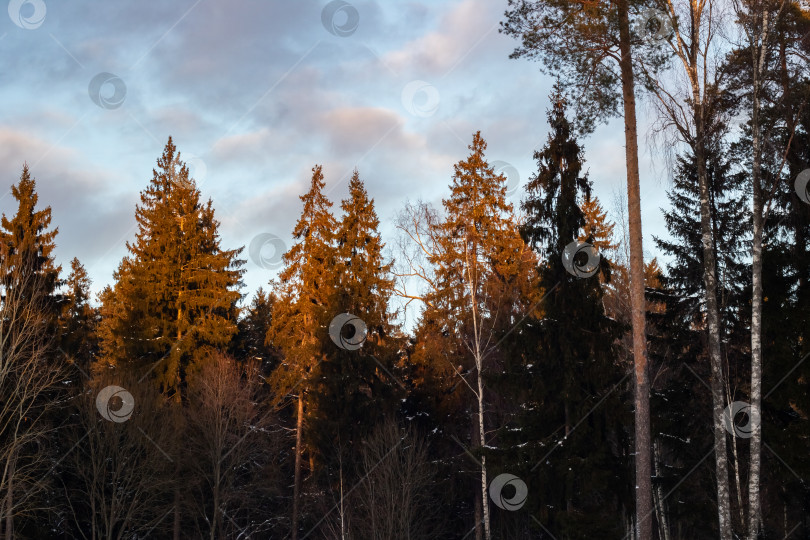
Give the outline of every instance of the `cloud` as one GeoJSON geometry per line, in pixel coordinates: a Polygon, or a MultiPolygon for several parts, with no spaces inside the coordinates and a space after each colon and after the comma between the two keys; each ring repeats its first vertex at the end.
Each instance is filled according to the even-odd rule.
{"type": "Polygon", "coordinates": [[[493,33],[497,34],[497,25],[500,15],[500,7],[496,10],[493,5],[477,0],[465,0],[455,4],[442,16],[437,29],[413,39],[397,50],[387,53],[384,57],[384,61],[397,71],[406,72],[416,71],[437,76],[443,76],[471,54],[480,59],[482,54],[486,54],[486,47],[478,46],[493,33]]]}

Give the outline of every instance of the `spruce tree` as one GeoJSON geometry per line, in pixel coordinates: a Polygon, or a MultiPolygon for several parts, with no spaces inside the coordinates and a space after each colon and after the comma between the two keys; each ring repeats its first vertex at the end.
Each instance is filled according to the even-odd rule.
{"type": "Polygon", "coordinates": [[[218,227],[211,201],[202,202],[195,182],[170,137],[147,188],[141,192],[141,203],[136,206],[137,233],[134,243],[127,242],[128,255],[124,258],[115,274],[115,287],[103,292],[102,347],[104,364],[121,364],[152,373],[161,391],[180,400],[184,393],[186,375],[214,350],[226,348],[236,331],[236,303],[239,299],[243,261],[237,258],[243,249],[225,250],[220,247],[218,227]]]}
{"type": "Polygon", "coordinates": [[[71,260],[71,271],[64,283],[66,288],[59,318],[60,327],[59,346],[62,351],[72,362],[77,364],[85,371],[90,368],[90,363],[97,350],[96,326],[98,322],[98,310],[90,304],[90,286],[91,282],[85,269],[77,257],[71,260]]]}
{"type": "Polygon", "coordinates": [[[426,225],[430,253],[427,257],[435,272],[424,300],[426,307],[423,318],[431,332],[442,340],[435,344],[426,344],[438,371],[453,376],[453,384],[459,387],[459,414],[463,419],[459,426],[468,426],[467,433],[459,433],[480,457],[477,474],[476,527],[482,527],[481,537],[491,538],[490,504],[487,489],[488,482],[487,457],[484,447],[491,443],[488,438],[490,392],[484,383],[491,372],[496,372],[503,360],[502,339],[519,321],[525,307],[524,301],[532,279],[533,259],[518,231],[512,205],[506,201],[506,178],[496,174],[485,158],[486,142],[479,132],[475,132],[468,157],[455,164],[450,196],[443,200],[444,213],[440,218],[429,211],[422,215],[431,220],[426,225]],[[444,367],[448,361],[454,362],[449,371],[444,367]]]}
{"type": "Polygon", "coordinates": [[[258,362],[264,374],[269,375],[276,368],[281,357],[280,351],[271,343],[267,341],[267,333],[272,323],[273,311],[278,300],[274,292],[268,292],[260,287],[255,294],[250,304],[244,311],[237,325],[238,331],[231,344],[231,354],[237,359],[243,362],[258,362]]]}
{"type": "Polygon", "coordinates": [[[302,213],[293,230],[294,244],[284,255],[285,266],[280,274],[277,290],[278,300],[267,340],[282,351],[284,359],[269,379],[279,402],[294,394],[296,401],[296,439],[292,526],[292,539],[297,539],[300,513],[301,464],[304,442],[303,437],[304,419],[309,411],[310,391],[326,353],[334,346],[329,340],[327,331],[333,315],[331,308],[337,284],[336,270],[337,258],[335,243],[336,220],[331,212],[332,204],[323,193],[325,184],[321,165],[312,168],[312,177],[309,191],[300,197],[303,203],[302,213]]]}
{"type": "MultiPolygon", "coordinates": [[[[622,368],[617,364],[615,342],[627,329],[605,315],[602,280],[610,280],[610,265],[604,257],[592,269],[601,276],[579,277],[566,270],[564,256],[567,246],[577,242],[587,222],[581,206],[591,199],[591,184],[583,169],[582,149],[571,130],[563,97],[555,92],[548,118],[552,130],[545,146],[534,154],[539,168],[527,185],[527,197],[521,205],[527,216],[520,232],[527,243],[541,256],[538,288],[548,293],[540,306],[541,312],[531,317],[512,346],[513,361],[503,379],[516,403],[511,421],[503,428],[505,471],[516,475],[528,484],[527,510],[546,529],[559,538],[620,538],[624,533],[625,515],[632,506],[632,470],[626,456],[629,446],[624,427],[630,423],[630,408],[624,396],[622,368]]],[[[602,241],[611,243],[610,237],[595,239],[593,226],[585,238],[586,242],[602,241]]],[[[586,263],[575,256],[572,262],[581,267],[586,263]]],[[[526,520],[533,529],[538,524],[526,520]]]]}
{"type": "MultiPolygon", "coordinates": [[[[51,222],[51,210],[50,206],[38,210],[38,195],[36,191],[36,181],[30,174],[28,165],[24,164],[19,182],[11,187],[11,194],[17,202],[17,210],[10,219],[4,213],[0,222],[0,254],[6,273],[3,277],[3,285],[8,288],[21,286],[25,288],[22,298],[34,298],[34,293],[29,289],[36,287],[43,298],[50,298],[46,305],[55,310],[56,305],[53,295],[59,284],[60,267],[55,264],[53,257],[54,241],[59,229],[49,230],[51,222]],[[28,279],[32,274],[36,279],[28,279]]],[[[48,316],[56,315],[55,311],[48,316]]]]}
{"type": "MultiPolygon", "coordinates": [[[[311,433],[317,438],[317,446],[321,459],[338,465],[345,481],[353,471],[345,469],[350,454],[358,455],[360,442],[382,418],[394,412],[399,381],[393,376],[394,364],[400,342],[393,333],[388,304],[393,288],[393,281],[390,275],[391,264],[383,259],[384,245],[378,232],[379,218],[356,169],[349,182],[349,195],[341,204],[343,215],[336,232],[336,287],[330,306],[332,318],[344,312],[356,316],[366,328],[363,346],[353,351],[337,346],[329,347],[318,377],[312,410],[313,418],[311,433]]],[[[355,328],[345,327],[343,333],[357,332],[355,328]]]]}

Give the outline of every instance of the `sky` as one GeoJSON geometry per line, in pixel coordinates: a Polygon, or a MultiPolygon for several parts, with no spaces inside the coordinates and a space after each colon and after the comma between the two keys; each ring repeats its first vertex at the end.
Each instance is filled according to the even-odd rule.
{"type": "MultiPolygon", "coordinates": [[[[438,206],[447,195],[454,164],[467,156],[474,131],[480,130],[488,144],[487,159],[507,174],[511,202],[519,206],[525,183],[537,169],[531,154],[545,143],[549,129],[546,118],[553,78],[542,74],[534,61],[508,59],[517,42],[498,32],[507,0],[360,1],[290,0],[176,0],[172,2],[9,0],[7,16],[0,15],[0,209],[11,216],[17,208],[9,188],[18,181],[24,161],[36,179],[40,206],[52,206],[53,225],[59,227],[55,256],[66,277],[71,259],[77,256],[87,269],[96,292],[113,282],[113,274],[136,231],[134,210],[170,135],[190,168],[204,197],[213,199],[224,249],[245,246],[245,290],[248,298],[278,273],[279,247],[292,245],[291,232],[301,210],[300,196],[308,189],[313,165],[323,164],[327,192],[337,216],[355,166],[376,206],[389,256],[397,258],[395,220],[407,201],[427,200],[438,206]]],[[[626,191],[623,124],[616,118],[584,140],[586,166],[597,196],[616,221],[615,196],[626,191]]],[[[662,158],[646,144],[650,121],[642,105],[640,124],[642,214],[646,259],[657,255],[651,235],[666,235],[661,212],[671,180],[662,158]]]]}

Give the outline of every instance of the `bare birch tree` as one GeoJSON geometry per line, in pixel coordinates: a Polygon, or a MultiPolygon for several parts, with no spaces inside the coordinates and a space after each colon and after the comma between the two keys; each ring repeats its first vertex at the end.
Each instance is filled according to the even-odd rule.
{"type": "Polygon", "coordinates": [[[477,448],[481,451],[480,494],[482,512],[483,538],[491,539],[487,483],[487,460],[483,450],[487,443],[485,371],[487,359],[498,350],[499,337],[516,322],[515,309],[529,293],[536,258],[520,237],[510,204],[505,200],[506,178],[496,174],[484,158],[485,143],[479,132],[474,135],[470,156],[455,165],[451,196],[443,201],[445,216],[441,217],[426,204],[408,205],[397,224],[408,244],[403,254],[407,268],[399,274],[400,284],[395,293],[409,300],[421,300],[432,312],[441,314],[440,318],[449,335],[461,342],[469,355],[476,380],[469,382],[458,367],[453,369],[475,397],[477,448]],[[420,281],[425,287],[421,293],[410,293],[406,287],[409,279],[420,281]]]}
{"type": "MultiPolygon", "coordinates": [[[[711,374],[715,468],[717,487],[718,521],[721,540],[732,540],[728,475],[728,460],[723,415],[725,407],[723,358],[721,351],[716,252],[712,223],[709,179],[707,169],[707,138],[716,127],[721,98],[720,87],[724,76],[718,38],[723,20],[721,3],[714,0],[657,0],[658,39],[652,41],[653,47],[663,47],[675,57],[668,77],[647,77],[663,125],[674,130],[677,136],[693,149],[696,161],[700,196],[700,214],[703,261],[704,300],[711,374]]],[[[644,67],[643,56],[639,62],[644,67]]]]}

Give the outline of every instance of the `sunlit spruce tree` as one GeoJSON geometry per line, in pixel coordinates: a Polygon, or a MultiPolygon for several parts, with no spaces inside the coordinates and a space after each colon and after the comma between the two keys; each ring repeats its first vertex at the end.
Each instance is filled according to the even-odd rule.
{"type": "Polygon", "coordinates": [[[236,303],[239,299],[243,261],[237,258],[243,249],[226,250],[221,248],[212,201],[202,202],[200,192],[170,137],[148,186],[141,194],[141,202],[135,207],[138,230],[135,241],[127,244],[128,254],[122,261],[114,275],[115,285],[102,293],[102,363],[132,367],[144,374],[151,372],[162,392],[181,398],[187,374],[213,350],[226,348],[236,330],[236,303]]]}
{"type": "MultiPolygon", "coordinates": [[[[604,286],[598,276],[575,277],[563,267],[564,247],[577,240],[586,222],[581,205],[590,199],[591,184],[584,172],[581,146],[573,135],[562,96],[556,92],[548,116],[551,131],[545,146],[534,154],[539,168],[527,185],[527,197],[521,205],[527,216],[521,230],[524,240],[540,254],[539,286],[547,295],[541,305],[542,315],[528,319],[513,349],[522,359],[510,365],[510,372],[502,382],[516,404],[513,420],[503,429],[504,449],[499,468],[520,477],[528,484],[529,495],[524,509],[557,538],[622,538],[627,517],[633,510],[632,463],[628,458],[628,433],[631,407],[624,397],[629,380],[622,387],[623,370],[617,365],[615,343],[626,329],[605,315],[602,299],[604,286]]],[[[609,280],[610,264],[602,257],[596,273],[609,280]]],[[[529,527],[539,529],[536,522],[524,519],[529,527]]],[[[585,241],[596,240],[591,233],[585,241]]]]}
{"type": "Polygon", "coordinates": [[[413,359],[425,366],[431,375],[450,378],[444,381],[433,380],[431,384],[455,396],[445,396],[446,405],[457,405],[455,410],[445,410],[456,422],[447,424],[447,433],[470,445],[471,452],[480,456],[480,462],[464,464],[472,467],[466,488],[475,507],[475,522],[483,538],[491,538],[491,506],[486,490],[490,480],[484,448],[492,442],[488,433],[492,415],[488,412],[494,397],[487,384],[487,377],[500,369],[504,354],[502,339],[526,311],[525,298],[529,290],[534,260],[519,233],[512,205],[506,199],[506,178],[496,173],[485,157],[486,143],[480,132],[475,132],[468,156],[455,164],[448,197],[442,200],[444,212],[440,215],[425,206],[413,217],[422,222],[424,245],[433,274],[423,299],[425,306],[420,327],[420,337],[433,340],[419,344],[413,359]]]}
{"type": "Polygon", "coordinates": [[[11,194],[17,202],[17,209],[14,215],[10,218],[3,214],[0,224],[0,255],[8,272],[2,278],[4,287],[10,288],[23,286],[18,283],[21,277],[25,275],[24,298],[33,298],[33,292],[29,290],[35,286],[46,300],[45,309],[49,310],[48,318],[53,321],[56,314],[57,304],[54,293],[59,284],[60,267],[55,264],[53,257],[54,241],[59,229],[50,229],[51,219],[51,206],[39,209],[35,180],[30,174],[27,164],[24,164],[19,182],[11,187],[11,194]],[[33,274],[37,279],[28,279],[33,274]]]}
{"type": "Polygon", "coordinates": [[[312,177],[309,189],[301,198],[303,209],[293,231],[294,244],[284,255],[285,266],[280,275],[276,292],[278,299],[267,338],[268,342],[279,348],[285,357],[269,379],[279,402],[291,396],[296,402],[296,439],[292,526],[292,539],[297,538],[301,508],[301,462],[304,449],[304,421],[309,412],[312,385],[327,351],[331,351],[335,345],[328,338],[328,327],[333,316],[332,303],[338,282],[337,273],[338,258],[335,243],[337,223],[331,211],[332,204],[323,193],[325,183],[321,166],[312,168],[312,177]]]}
{"type": "MultiPolygon", "coordinates": [[[[335,268],[337,284],[331,304],[331,316],[347,312],[359,318],[367,326],[366,340],[358,350],[347,350],[333,343],[327,343],[326,356],[315,384],[311,432],[316,441],[320,460],[327,464],[331,484],[338,486],[341,473],[344,482],[355,477],[351,456],[359,456],[361,440],[374,429],[379,421],[396,410],[399,401],[394,398],[401,392],[398,379],[393,376],[395,359],[402,340],[393,334],[394,328],[390,321],[389,302],[393,287],[389,263],[382,257],[384,245],[378,232],[379,218],[356,169],[350,179],[348,196],[341,204],[343,212],[336,234],[337,264],[335,268]]],[[[353,326],[343,329],[345,337],[352,338],[353,326]]]]}

